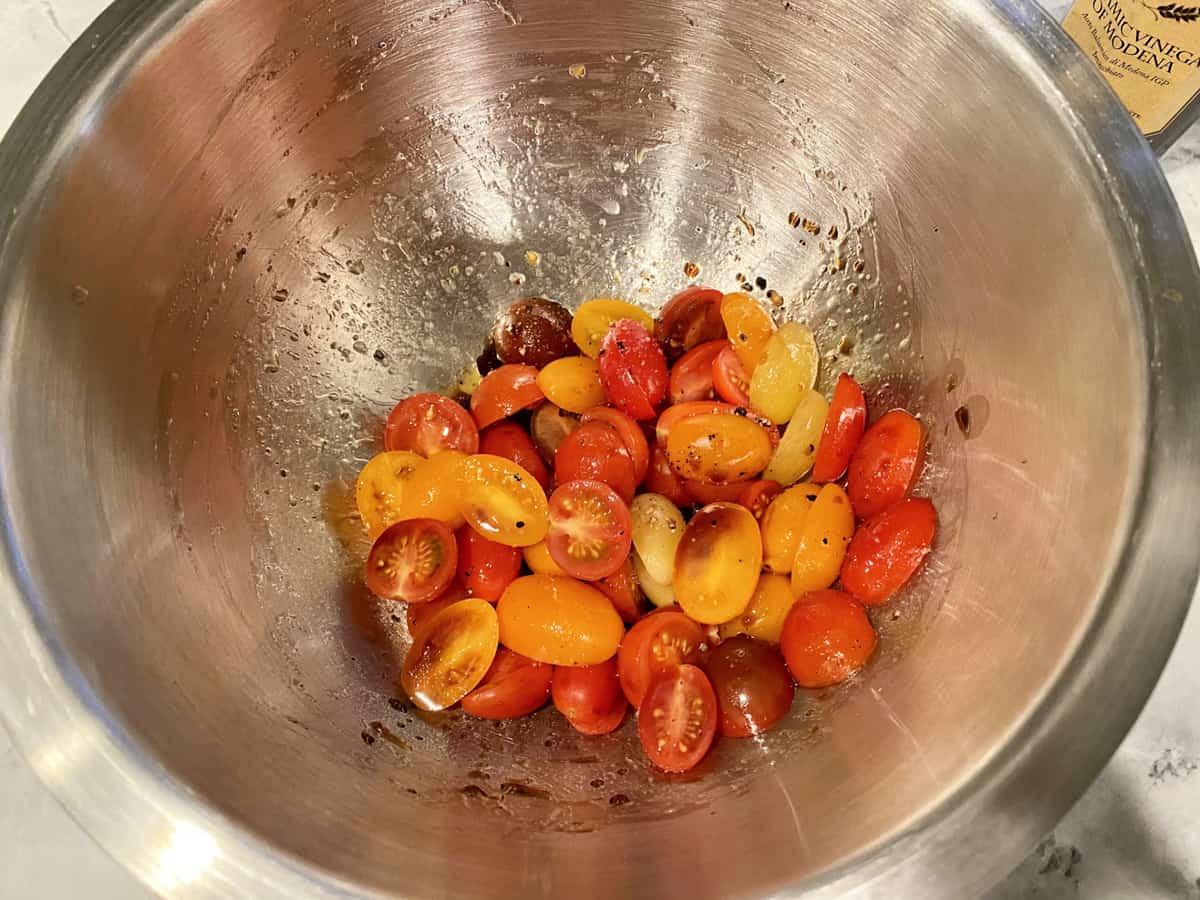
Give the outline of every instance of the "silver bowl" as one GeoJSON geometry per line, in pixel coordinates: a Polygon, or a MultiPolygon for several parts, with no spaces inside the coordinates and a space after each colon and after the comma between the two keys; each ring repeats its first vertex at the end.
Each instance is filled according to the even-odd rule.
{"type": "Polygon", "coordinates": [[[589,2],[582,0],[201,0],[120,0],[59,63],[0,147],[0,488],[3,516],[0,707],[30,764],[87,829],[153,889],[167,896],[741,896],[794,893],[956,897],[981,889],[1015,862],[1088,784],[1137,714],[1170,650],[1196,579],[1200,524],[1197,272],[1189,241],[1154,157],[1089,63],[1031,1],[589,2]],[[905,597],[877,613],[883,650],[853,686],[801,699],[783,727],[760,741],[723,743],[693,778],[664,778],[646,767],[630,729],[603,741],[574,735],[551,712],[499,727],[450,715],[421,719],[396,696],[395,664],[406,637],[395,610],[371,600],[356,578],[363,547],[346,494],[357,469],[379,446],[381,415],[405,392],[446,386],[478,347],[496,310],[518,296],[623,296],[654,307],[683,283],[687,262],[717,287],[761,277],[826,348],[825,378],[849,368],[866,382],[875,409],[902,403],[922,412],[933,438],[925,491],[936,497],[945,523],[934,563],[905,597]]]}

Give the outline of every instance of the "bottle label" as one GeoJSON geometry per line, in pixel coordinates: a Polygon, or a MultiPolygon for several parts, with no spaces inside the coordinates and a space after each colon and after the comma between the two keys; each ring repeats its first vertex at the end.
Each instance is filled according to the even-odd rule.
{"type": "Polygon", "coordinates": [[[1063,23],[1064,28],[1101,70],[1145,135],[1150,136],[1161,133],[1190,102],[1200,94],[1200,0],[1182,3],[1159,0],[1078,0],[1063,23]]]}

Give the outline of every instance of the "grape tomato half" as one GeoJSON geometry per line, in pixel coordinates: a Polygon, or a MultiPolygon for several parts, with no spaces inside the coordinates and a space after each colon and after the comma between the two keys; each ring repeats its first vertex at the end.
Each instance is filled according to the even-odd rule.
{"type": "Polygon", "coordinates": [[[579,414],[604,402],[605,396],[596,361],[586,356],[574,356],[559,359],[549,364],[538,373],[537,384],[548,401],[569,412],[579,414]]]}
{"type": "Polygon", "coordinates": [[[549,498],[549,527],[547,542],[551,557],[570,576],[588,581],[595,581],[615,574],[626,562],[631,548],[631,513],[623,500],[606,484],[596,481],[571,481],[559,486],[549,498]]]}
{"type": "Polygon", "coordinates": [[[590,665],[602,662],[615,654],[624,634],[624,625],[607,597],[594,587],[568,577],[543,575],[530,575],[516,579],[503,594],[497,607],[500,626],[500,639],[504,645],[535,660],[556,665],[590,665]]]}
{"type": "Polygon", "coordinates": [[[552,466],[559,448],[564,439],[579,426],[580,422],[578,418],[568,413],[551,403],[545,401],[535,409],[530,420],[530,432],[535,445],[546,463],[552,466]]]}
{"type": "Polygon", "coordinates": [[[714,503],[698,511],[689,522],[676,552],[673,583],[676,598],[685,613],[699,623],[718,625],[740,615],[745,609],[754,593],[762,566],[762,543],[758,524],[746,508],[730,503],[714,503]]]}
{"type": "Polygon", "coordinates": [[[760,473],[771,460],[773,448],[767,432],[752,420],[741,416],[720,413],[690,416],[681,420],[671,429],[667,444],[668,460],[682,478],[714,484],[727,484],[747,481],[760,473]]]}
{"type": "Polygon", "coordinates": [[[729,343],[723,339],[700,344],[688,351],[674,364],[670,371],[668,387],[669,400],[673,404],[687,402],[710,400],[714,399],[714,363],[724,350],[729,349],[729,343]]]}
{"type": "Polygon", "coordinates": [[[445,709],[458,702],[475,688],[486,676],[498,650],[499,630],[496,610],[484,599],[472,598],[451,604],[436,615],[419,631],[402,665],[400,681],[403,689],[411,701],[420,708],[430,712],[445,709]]]}
{"type": "Polygon", "coordinates": [[[537,480],[526,470],[507,459],[497,456],[478,454],[464,459],[460,467],[459,510],[468,525],[488,539],[515,547],[534,545],[546,537],[549,523],[546,495],[537,480]]]}
{"type": "Polygon", "coordinates": [[[491,666],[479,686],[464,697],[460,703],[464,712],[479,718],[498,720],[523,717],[542,707],[550,697],[554,667],[527,658],[505,647],[500,647],[491,666]]]}
{"type": "Polygon", "coordinates": [[[639,736],[644,750],[652,763],[661,770],[672,773],[682,773],[696,766],[707,753],[716,735],[718,718],[718,706],[712,684],[702,670],[692,665],[683,665],[660,677],[651,685],[638,709],[639,736]]]}
{"type": "Polygon", "coordinates": [[[798,595],[830,587],[837,578],[854,532],[854,513],[847,495],[839,485],[831,483],[822,487],[808,512],[800,529],[796,549],[796,554],[791,567],[791,583],[793,594],[798,595]]]}
{"type": "Polygon", "coordinates": [[[683,536],[686,524],[679,508],[666,497],[655,493],[644,493],[637,496],[630,507],[632,542],[652,579],[661,584],[670,584],[673,579],[676,550],[683,536]]]}
{"type": "Polygon", "coordinates": [[[504,590],[520,573],[522,556],[520,549],[490,540],[469,527],[463,527],[456,532],[457,550],[457,570],[459,580],[471,596],[482,598],[494,603],[498,601],[504,590]]]}
{"type": "Polygon", "coordinates": [[[852,456],[864,434],[867,412],[865,397],[861,387],[847,373],[842,373],[837,380],[815,459],[812,474],[813,480],[820,483],[833,481],[841,477],[846,471],[852,456]]]}
{"type": "Polygon", "coordinates": [[[886,601],[910,580],[930,552],[937,528],[938,518],[933,504],[926,498],[909,498],[895,504],[864,522],[850,543],[841,572],[843,587],[864,603],[874,605],[886,601]]]}
{"type": "Polygon", "coordinates": [[[790,675],[780,651],[774,646],[747,636],[739,636],[723,642],[712,651],[704,667],[711,681],[718,704],[720,733],[732,738],[752,737],[769,730],[787,714],[793,702],[794,688],[790,675]]]}
{"type": "Polygon", "coordinates": [[[455,401],[441,395],[430,393],[421,393],[400,401],[389,414],[385,430],[385,445],[388,451],[410,451],[427,458],[444,450],[455,450],[465,454],[477,453],[479,445],[479,433],[471,414],[455,401]]]}
{"type": "Polygon", "coordinates": [[[597,406],[584,412],[581,418],[582,423],[600,422],[608,425],[616,431],[634,463],[634,471],[636,480],[639,484],[645,477],[649,467],[650,450],[646,437],[640,425],[627,415],[612,407],[597,406]]]}
{"type": "Polygon", "coordinates": [[[405,511],[403,499],[406,484],[412,477],[417,467],[425,461],[420,455],[409,451],[388,451],[375,455],[360,471],[355,483],[355,500],[360,517],[369,536],[373,539],[389,526],[401,520],[405,511]]]}
{"type": "Polygon", "coordinates": [[[796,598],[791,589],[790,579],[784,575],[764,573],[760,578],[750,602],[741,615],[720,626],[719,633],[722,640],[744,634],[769,643],[778,644],[785,619],[796,598]]]}
{"type": "Polygon", "coordinates": [[[580,426],[562,441],[555,459],[555,480],[561,485],[575,480],[599,481],[609,485],[626,504],[632,501],[638,483],[634,461],[618,431],[606,422],[592,421],[580,426]]]}
{"type": "Polygon", "coordinates": [[[800,483],[788,488],[769,505],[761,521],[761,528],[764,550],[764,566],[768,571],[778,574],[787,574],[791,572],[804,523],[813,504],[819,495],[820,488],[810,483],[800,483]]]}
{"type": "Polygon", "coordinates": [[[480,453],[506,458],[525,469],[542,485],[543,489],[549,489],[551,481],[550,472],[529,433],[518,423],[511,421],[501,421],[486,428],[480,435],[479,448],[480,453]]]}
{"type": "Polygon", "coordinates": [[[775,330],[771,317],[758,301],[746,293],[736,292],[724,295],[721,304],[721,313],[729,339],[746,373],[752,377],[769,339],[775,330]]]}
{"type": "Polygon", "coordinates": [[[850,461],[847,477],[847,489],[857,515],[861,518],[870,518],[904,498],[912,488],[920,474],[925,454],[925,432],[921,422],[904,410],[891,410],[866,430],[850,461]]]}
{"type": "Polygon", "coordinates": [[[724,341],[727,332],[721,314],[722,293],[714,289],[691,285],[672,297],[664,306],[655,323],[654,335],[663,345],[669,359],[677,359],[698,346],[707,342],[724,341]]]}
{"type": "Polygon", "coordinates": [[[788,422],[792,417],[805,392],[813,389],[819,369],[819,355],[814,336],[808,329],[797,323],[786,323],[767,340],[759,363],[752,376],[749,387],[749,405],[778,424],[788,422]]]}
{"type": "Polygon", "coordinates": [[[660,346],[642,323],[623,318],[612,325],[603,339],[597,361],[605,397],[614,406],[634,419],[639,421],[653,418],[666,396],[669,377],[666,359],[660,346]]]}
{"type": "Polygon", "coordinates": [[[749,394],[750,378],[732,346],[726,343],[721,352],[713,361],[712,372],[712,379],[715,390],[722,400],[737,406],[748,407],[752,405],[749,394]]]}
{"type": "Polygon", "coordinates": [[[769,464],[764,471],[763,476],[789,486],[796,483],[811,470],[828,410],[828,403],[822,395],[813,389],[803,393],[797,405],[769,464]]]}
{"type": "Polygon", "coordinates": [[[388,527],[375,541],[368,555],[366,566],[366,580],[368,588],[379,597],[414,602],[433,600],[449,586],[454,577],[457,563],[457,549],[453,533],[442,522],[425,518],[405,520],[388,527]]]}
{"type": "Polygon", "coordinates": [[[677,609],[664,609],[650,614],[634,624],[622,641],[617,657],[619,678],[623,692],[633,706],[639,707],[652,681],[682,664],[698,663],[702,660],[705,637],[702,627],[677,609]]]}
{"type": "Polygon", "coordinates": [[[615,657],[601,663],[579,667],[555,666],[551,693],[555,707],[577,731],[589,735],[603,735],[614,731],[623,721],[628,706],[620,687],[615,657]]]}
{"type": "Polygon", "coordinates": [[[484,376],[471,396],[471,412],[477,425],[481,429],[525,409],[535,406],[545,399],[537,381],[538,370],[528,365],[506,364],[484,376]]]}

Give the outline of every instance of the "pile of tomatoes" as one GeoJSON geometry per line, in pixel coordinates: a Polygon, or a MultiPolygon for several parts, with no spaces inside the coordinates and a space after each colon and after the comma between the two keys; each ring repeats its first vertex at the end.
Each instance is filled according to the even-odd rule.
{"type": "Polygon", "coordinates": [[[668,772],[688,771],[706,755],[717,734],[743,738],[768,730],[788,712],[796,690],[837,685],[864,665],[878,642],[866,609],[890,599],[920,567],[933,542],[938,516],[929,500],[909,496],[923,464],[925,437],[921,422],[903,410],[888,411],[868,428],[865,394],[847,373],[838,378],[829,403],[815,388],[820,357],[812,333],[795,322],[779,326],[752,296],[692,286],[671,299],[656,318],[621,300],[591,300],[572,314],[558,303],[538,298],[519,301],[504,312],[469,384],[470,406],[426,392],[401,401],[387,417],[385,451],[366,464],[355,485],[359,512],[374,543],[366,563],[366,584],[381,598],[405,601],[412,645],[403,663],[400,684],[413,702],[428,711],[460,704],[471,715],[499,720],[529,714],[550,701],[581,733],[609,734],[635,709],[641,741],[652,764],[668,772]]]}

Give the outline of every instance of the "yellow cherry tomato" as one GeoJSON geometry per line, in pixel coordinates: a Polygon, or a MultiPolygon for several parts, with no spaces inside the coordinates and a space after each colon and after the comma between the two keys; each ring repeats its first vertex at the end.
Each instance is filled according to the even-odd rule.
{"type": "Polygon", "coordinates": [[[571,334],[576,344],[585,355],[594,359],[599,355],[601,342],[614,322],[624,319],[632,319],[641,323],[649,332],[653,333],[653,320],[648,313],[636,306],[624,301],[612,299],[595,299],[582,304],[574,315],[571,326],[571,334]]]}
{"type": "Polygon", "coordinates": [[[814,337],[808,329],[797,323],[786,323],[768,339],[761,359],[751,378],[749,389],[750,406],[779,425],[789,421],[805,392],[812,389],[819,370],[819,355],[814,337]]]}
{"type": "Polygon", "coordinates": [[[631,519],[631,538],[636,551],[652,580],[661,585],[669,585],[673,577],[675,553],[685,528],[685,521],[678,507],[662,494],[644,493],[635,497],[630,507],[631,519]]]}
{"type": "Polygon", "coordinates": [[[791,571],[803,526],[813,502],[817,499],[819,488],[811,483],[802,483],[787,489],[772,501],[763,516],[761,526],[764,554],[764,567],[771,572],[787,575],[791,571]]]}
{"type": "Polygon", "coordinates": [[[400,506],[400,521],[415,518],[431,518],[445,523],[453,530],[462,525],[463,520],[456,497],[459,490],[459,469],[466,456],[459,451],[444,450],[416,466],[406,485],[400,506]]]}
{"type": "Polygon", "coordinates": [[[734,503],[718,502],[706,506],[696,513],[688,524],[676,553],[673,587],[678,604],[689,617],[703,624],[719,625],[743,613],[757,587],[762,565],[762,544],[758,523],[745,507],[734,503]]]}
{"type": "Polygon", "coordinates": [[[465,599],[447,606],[421,626],[404,661],[401,672],[401,687],[416,706],[429,711],[446,709],[459,701],[482,681],[492,663],[498,648],[499,626],[497,614],[491,604],[481,599],[465,599]]]}
{"type": "Polygon", "coordinates": [[[554,561],[550,554],[546,541],[542,540],[536,544],[523,548],[523,554],[524,562],[534,574],[566,576],[566,572],[554,561]]]}
{"type": "Polygon", "coordinates": [[[795,596],[830,587],[837,578],[854,532],[854,515],[848,496],[839,485],[830,483],[822,487],[806,518],[801,531],[791,572],[791,589],[795,596]]]}
{"type": "Polygon", "coordinates": [[[808,390],[803,394],[763,475],[764,478],[774,480],[786,486],[795,484],[811,470],[828,411],[828,403],[821,394],[813,390],[808,390]]]}
{"type": "Polygon", "coordinates": [[[737,292],[724,295],[720,310],[729,338],[738,357],[747,374],[752,376],[764,352],[768,340],[774,331],[773,323],[769,314],[757,301],[748,294],[737,292]]]}
{"type": "Polygon", "coordinates": [[[355,498],[360,517],[369,536],[374,540],[389,526],[401,520],[403,490],[406,484],[412,476],[417,466],[426,461],[420,455],[407,451],[393,451],[377,454],[361,469],[355,484],[355,498]]]}
{"type": "Polygon", "coordinates": [[[667,454],[671,467],[683,478],[713,484],[725,484],[753,479],[767,466],[772,456],[772,444],[765,429],[745,416],[718,413],[689,416],[673,425],[668,435],[667,454]]]}
{"type": "Polygon", "coordinates": [[[639,554],[635,552],[632,557],[636,576],[643,592],[655,607],[668,607],[676,605],[676,599],[671,582],[660,582],[653,578],[639,554]]]}
{"type": "Polygon", "coordinates": [[[624,625],[607,596],[595,588],[571,578],[548,575],[532,575],[516,579],[506,588],[497,605],[501,642],[511,650],[543,663],[568,666],[594,665],[610,659],[616,652],[624,633],[624,625]]]}
{"type": "Polygon", "coordinates": [[[585,356],[574,356],[555,360],[546,365],[537,376],[537,383],[548,400],[559,407],[573,413],[580,414],[605,403],[605,396],[595,360],[585,356]]]}
{"type": "Polygon", "coordinates": [[[548,529],[548,505],[546,495],[538,482],[527,470],[507,459],[489,454],[475,454],[464,459],[459,469],[459,483],[458,508],[462,516],[473,529],[490,540],[514,547],[530,546],[545,539],[548,529]]]}
{"type": "Polygon", "coordinates": [[[723,640],[743,634],[774,644],[779,644],[784,620],[796,599],[791,590],[788,576],[765,573],[761,576],[749,604],[741,615],[720,626],[719,635],[723,640]]]}

